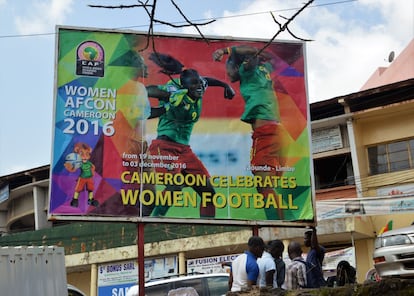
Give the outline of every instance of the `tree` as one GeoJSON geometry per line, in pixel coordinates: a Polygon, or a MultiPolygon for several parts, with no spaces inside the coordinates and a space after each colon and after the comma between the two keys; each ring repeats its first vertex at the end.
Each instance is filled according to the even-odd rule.
{"type": "MultiPolygon", "coordinates": [[[[170,2],[184,19],[184,24],[177,25],[157,18],[157,0],[148,0],[144,1],[138,0],[138,4],[126,5],[121,4],[117,5],[88,5],[89,7],[107,9],[123,9],[140,8],[144,9],[149,19],[149,23],[147,33],[147,41],[145,46],[140,50],[145,50],[151,45],[153,51],[157,53],[154,42],[154,24],[163,24],[175,28],[194,27],[205,42],[209,44],[209,39],[205,37],[200,28],[200,27],[208,25],[216,21],[217,20],[212,20],[200,23],[193,22],[188,18],[180,7],[174,0],[170,0],[170,2]]],[[[257,52],[257,55],[261,54],[277,37],[282,31],[287,31],[294,39],[305,41],[312,41],[310,40],[301,38],[295,35],[289,28],[289,24],[303,11],[312,4],[314,0],[308,0],[297,12],[290,17],[278,16],[284,21],[282,22],[278,21],[271,11],[270,13],[276,25],[275,33],[268,42],[261,50],[257,52]]]]}

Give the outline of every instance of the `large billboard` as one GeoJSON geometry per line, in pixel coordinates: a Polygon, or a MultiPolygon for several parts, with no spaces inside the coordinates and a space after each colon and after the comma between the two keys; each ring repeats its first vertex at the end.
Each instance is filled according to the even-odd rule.
{"type": "Polygon", "coordinates": [[[306,88],[305,44],[297,41],[274,41],[233,38],[208,37],[208,41],[197,36],[181,35],[159,35],[149,38],[145,33],[66,27],[57,27],[56,42],[56,67],[49,217],[54,219],[156,221],[170,222],[256,224],[264,225],[308,223],[314,219],[309,136],[309,115],[306,88]]]}

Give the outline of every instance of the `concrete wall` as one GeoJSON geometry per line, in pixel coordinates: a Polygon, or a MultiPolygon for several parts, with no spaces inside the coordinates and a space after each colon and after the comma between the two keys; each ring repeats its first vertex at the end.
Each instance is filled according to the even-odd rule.
{"type": "Polygon", "coordinates": [[[371,239],[364,239],[366,240],[361,240],[355,241],[355,253],[357,269],[357,279],[358,283],[363,283],[365,280],[366,275],[368,271],[372,268],[373,264],[372,263],[372,258],[374,247],[374,241],[371,239]]]}
{"type": "Polygon", "coordinates": [[[67,283],[72,285],[79,289],[83,292],[88,296],[90,296],[91,271],[87,270],[89,271],[67,273],[67,283]]]}
{"type": "MultiPolygon", "coordinates": [[[[387,181],[386,180],[383,175],[369,177],[369,173],[367,147],[369,146],[407,138],[414,137],[414,133],[412,128],[414,125],[414,118],[413,114],[414,110],[414,104],[411,100],[410,102],[398,104],[372,110],[357,114],[353,122],[357,147],[358,159],[360,170],[362,183],[364,191],[370,189],[370,183],[376,179],[374,178],[381,178],[381,182],[387,181]]],[[[407,171],[395,173],[398,174],[407,174],[407,171]]],[[[381,183],[382,187],[387,184],[381,183]]],[[[367,194],[363,194],[364,196],[368,196],[367,194]]],[[[389,180],[395,180],[394,178],[389,180]]]]}

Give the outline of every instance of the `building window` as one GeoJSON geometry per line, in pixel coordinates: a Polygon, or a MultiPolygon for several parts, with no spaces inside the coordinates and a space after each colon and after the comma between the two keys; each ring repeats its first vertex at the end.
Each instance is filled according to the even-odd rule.
{"type": "Polygon", "coordinates": [[[347,153],[318,159],[314,159],[314,164],[315,186],[316,189],[325,189],[339,187],[339,186],[354,185],[354,176],[352,164],[352,159],[350,153],[347,153]]]}
{"type": "Polygon", "coordinates": [[[407,140],[389,143],[387,144],[382,144],[368,148],[368,155],[370,171],[371,175],[394,172],[399,171],[410,169],[414,167],[413,161],[414,153],[414,139],[410,139],[412,140],[407,140]]]}

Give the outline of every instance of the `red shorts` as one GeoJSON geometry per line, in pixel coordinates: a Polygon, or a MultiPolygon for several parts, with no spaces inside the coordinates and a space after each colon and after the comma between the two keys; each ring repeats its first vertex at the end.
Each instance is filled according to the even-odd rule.
{"type": "Polygon", "coordinates": [[[189,146],[166,140],[158,139],[154,139],[149,148],[153,164],[162,164],[161,166],[157,165],[155,167],[155,172],[178,174],[176,173],[199,175],[210,176],[206,168],[189,146]]]}
{"type": "Polygon", "coordinates": [[[263,126],[262,126],[255,129],[252,135],[252,139],[251,158],[250,163],[252,172],[263,172],[270,171],[274,174],[279,174],[280,176],[281,172],[275,168],[285,165],[285,160],[281,154],[281,150],[283,146],[283,142],[282,127],[280,124],[268,124],[263,126]]]}
{"type": "Polygon", "coordinates": [[[85,189],[85,185],[87,190],[87,191],[92,192],[94,189],[94,183],[93,178],[81,178],[79,177],[75,188],[75,192],[79,192],[79,193],[85,189]]]}

